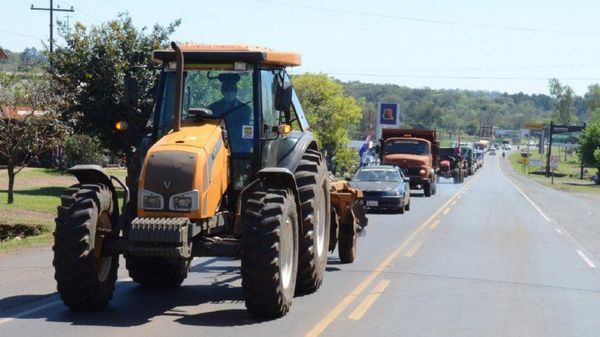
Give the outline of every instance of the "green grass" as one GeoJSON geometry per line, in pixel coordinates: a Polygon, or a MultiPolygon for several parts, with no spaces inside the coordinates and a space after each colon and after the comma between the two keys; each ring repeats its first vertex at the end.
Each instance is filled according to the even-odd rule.
{"type": "MultiPolygon", "coordinates": [[[[522,157],[520,153],[515,151],[509,155],[509,159],[514,170],[523,176],[525,176],[544,185],[558,190],[579,192],[595,194],[600,194],[600,186],[591,184],[589,178],[596,172],[595,168],[588,167],[584,168],[586,171],[582,180],[579,179],[580,175],[580,164],[576,155],[568,156],[565,162],[563,152],[558,166],[554,172],[559,175],[564,175],[560,177],[555,176],[553,184],[551,178],[547,177],[543,174],[536,174],[536,172],[545,172],[545,166],[546,162],[545,155],[538,154],[537,150],[531,150],[529,160],[542,160],[541,166],[529,166],[529,173],[527,165],[523,171],[522,157]]],[[[558,154],[558,149],[553,148],[553,153],[558,154]]]]}
{"type": "MultiPolygon", "coordinates": [[[[27,168],[19,173],[16,177],[16,186],[26,182],[25,186],[35,186],[26,188],[15,188],[14,195],[14,203],[10,205],[7,204],[8,195],[5,184],[6,170],[0,170],[0,206],[0,223],[11,224],[42,225],[44,232],[40,235],[24,238],[20,240],[9,240],[0,242],[0,253],[17,248],[50,243],[54,229],[54,219],[56,215],[56,209],[60,202],[60,197],[65,188],[70,184],[69,179],[65,179],[69,174],[63,174],[57,170],[40,168],[27,168]]],[[[116,176],[124,182],[126,175],[126,169],[106,169],[107,174],[116,176]]],[[[117,188],[118,198],[122,201],[123,191],[117,188]]]]}

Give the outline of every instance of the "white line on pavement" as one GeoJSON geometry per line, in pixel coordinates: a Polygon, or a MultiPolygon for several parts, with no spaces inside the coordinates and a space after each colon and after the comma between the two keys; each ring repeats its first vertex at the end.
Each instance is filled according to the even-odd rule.
{"type": "Polygon", "coordinates": [[[41,306],[25,311],[8,318],[0,319],[0,325],[7,323],[16,319],[30,315],[61,303],[63,302],[61,300],[57,300],[52,302],[51,302],[41,306]]]}
{"type": "Polygon", "coordinates": [[[555,229],[557,233],[562,235],[563,233],[563,231],[559,228],[557,228],[555,229]]]}
{"type": "Polygon", "coordinates": [[[596,266],[581,250],[577,250],[578,255],[588,264],[590,268],[596,268],[596,266]]]}
{"type": "MultiPolygon", "coordinates": [[[[0,319],[0,325],[10,322],[16,319],[31,315],[40,311],[42,311],[48,308],[62,303],[62,301],[60,300],[56,300],[51,302],[25,311],[14,315],[11,317],[0,319]]],[[[128,277],[120,279],[116,280],[119,282],[123,282],[132,281],[132,279],[128,277]]]]}
{"type": "Polygon", "coordinates": [[[500,166],[499,162],[498,161],[498,166],[500,171],[502,174],[515,189],[533,206],[544,219],[548,222],[552,222],[552,221],[535,203],[517,186],[513,182],[503,171],[500,166]]]}

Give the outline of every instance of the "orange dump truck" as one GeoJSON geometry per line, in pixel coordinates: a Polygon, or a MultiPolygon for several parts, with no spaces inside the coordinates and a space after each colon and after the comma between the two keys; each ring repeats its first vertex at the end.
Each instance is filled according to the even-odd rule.
{"type": "Polygon", "coordinates": [[[380,144],[380,155],[381,163],[385,165],[394,165],[399,166],[410,179],[410,189],[423,189],[425,196],[428,197],[436,193],[436,173],[438,168],[439,156],[439,141],[435,130],[399,129],[383,129],[380,144]]]}

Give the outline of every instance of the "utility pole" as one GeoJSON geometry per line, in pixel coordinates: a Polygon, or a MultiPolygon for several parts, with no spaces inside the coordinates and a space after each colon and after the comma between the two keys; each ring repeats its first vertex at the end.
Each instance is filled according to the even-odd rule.
{"type": "Polygon", "coordinates": [[[50,4],[49,8],[34,7],[33,3],[30,9],[32,10],[36,10],[49,11],[50,15],[50,26],[49,24],[50,30],[49,50],[51,54],[53,51],[53,13],[54,11],[61,12],[74,12],[72,5],[70,9],[61,9],[59,5],[56,9],[53,6],[53,0],[50,0],[50,4]]]}

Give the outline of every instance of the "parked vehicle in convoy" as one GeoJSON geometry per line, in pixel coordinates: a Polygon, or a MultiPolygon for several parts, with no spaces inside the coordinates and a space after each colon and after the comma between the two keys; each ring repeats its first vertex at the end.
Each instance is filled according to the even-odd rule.
{"type": "Polygon", "coordinates": [[[494,155],[495,157],[496,153],[496,149],[495,148],[491,148],[489,151],[489,155],[494,155]]]}
{"type": "Polygon", "coordinates": [[[398,211],[400,213],[410,210],[410,178],[404,176],[403,172],[397,166],[385,165],[380,165],[376,166],[361,167],[351,179],[351,186],[362,191],[364,203],[367,209],[381,209],[398,211]]]}
{"type": "Polygon", "coordinates": [[[447,179],[453,178],[454,183],[462,183],[466,174],[466,162],[461,154],[457,154],[457,149],[453,147],[447,148],[440,148],[439,160],[438,177],[443,177],[447,179]]]}
{"type": "Polygon", "coordinates": [[[410,178],[410,189],[422,189],[426,198],[436,193],[436,176],[439,153],[439,141],[435,130],[399,129],[382,129],[382,137],[380,143],[380,156],[382,165],[395,165],[401,168],[405,175],[410,178]]]}
{"type": "MultiPolygon", "coordinates": [[[[280,317],[288,312],[295,294],[315,292],[323,282],[328,252],[334,249],[339,235],[339,249],[346,262],[354,259],[356,252],[356,233],[367,224],[362,211],[361,192],[349,187],[346,182],[331,183],[325,163],[285,69],[300,64],[299,54],[245,46],[187,45],[181,47],[172,42],[172,49],[153,51],[153,60],[161,65],[151,130],[143,135],[129,166],[126,184],[107,174],[97,165],[80,165],[69,170],[80,182],[63,191],[56,221],[53,262],[58,291],[65,304],[72,309],[96,309],[106,307],[114,292],[120,254],[124,254],[126,266],[133,281],[147,287],[177,287],[185,280],[193,257],[226,256],[241,258],[241,277],[246,307],[251,314],[262,317],[280,317]],[[123,203],[119,206],[115,183],[125,190],[123,203]]],[[[126,88],[137,89],[135,78],[128,78],[126,88]]],[[[125,94],[133,102],[137,101],[134,89],[125,94]]],[[[129,130],[145,130],[143,126],[129,130]]]]}

